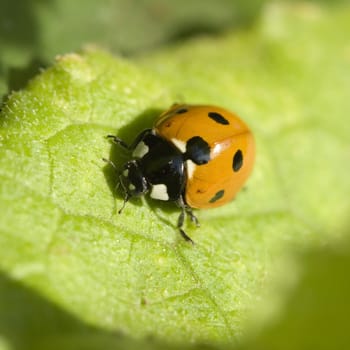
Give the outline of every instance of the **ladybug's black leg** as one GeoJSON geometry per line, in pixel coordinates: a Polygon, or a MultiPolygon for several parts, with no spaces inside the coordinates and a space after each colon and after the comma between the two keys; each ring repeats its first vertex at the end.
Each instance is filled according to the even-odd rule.
{"type": "Polygon", "coordinates": [[[198,227],[200,227],[200,224],[198,218],[194,215],[192,210],[191,208],[187,206],[186,209],[187,214],[190,216],[190,220],[198,227]]]}
{"type": "Polygon", "coordinates": [[[134,149],[138,144],[145,136],[146,135],[152,132],[152,129],[146,129],[140,133],[132,143],[133,144],[129,145],[126,143],[120,138],[114,135],[107,135],[107,138],[112,140],[112,142],[121,146],[125,149],[130,151],[134,149]]]}
{"type": "Polygon", "coordinates": [[[121,176],[119,176],[119,183],[123,188],[125,194],[124,199],[124,201],[122,207],[118,210],[118,214],[121,214],[126,204],[130,198],[130,197],[126,189],[123,184],[122,179],[121,181],[121,176]]]}
{"type": "Polygon", "coordinates": [[[121,214],[126,204],[130,198],[128,194],[126,192],[124,199],[124,201],[122,207],[118,210],[118,214],[121,214]]]}
{"type": "Polygon", "coordinates": [[[180,233],[185,240],[194,244],[194,242],[186,233],[182,228],[184,221],[185,213],[185,209],[183,208],[181,208],[181,212],[179,216],[178,221],[177,227],[178,227],[180,233]]]}
{"type": "Polygon", "coordinates": [[[180,233],[185,240],[190,242],[194,245],[195,244],[193,240],[188,236],[182,228],[184,223],[185,216],[187,211],[186,205],[185,205],[183,200],[180,196],[180,198],[177,202],[181,210],[181,212],[179,216],[177,226],[179,230],[180,233]]]}

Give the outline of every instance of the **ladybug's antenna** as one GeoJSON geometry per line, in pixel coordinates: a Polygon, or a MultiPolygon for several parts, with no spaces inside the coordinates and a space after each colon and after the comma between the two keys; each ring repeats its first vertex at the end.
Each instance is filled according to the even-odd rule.
{"type": "Polygon", "coordinates": [[[111,166],[116,170],[114,171],[117,171],[117,167],[116,166],[111,160],[104,158],[102,158],[103,161],[111,166]]]}

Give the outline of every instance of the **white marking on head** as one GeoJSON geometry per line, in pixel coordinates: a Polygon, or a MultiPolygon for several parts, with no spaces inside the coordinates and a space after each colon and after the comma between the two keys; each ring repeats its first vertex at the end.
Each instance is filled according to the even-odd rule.
{"type": "Polygon", "coordinates": [[[149,149],[149,147],[142,141],[140,141],[135,148],[132,154],[132,156],[137,158],[141,158],[146,154],[148,153],[149,149]]]}
{"type": "Polygon", "coordinates": [[[124,177],[128,177],[129,171],[128,169],[125,169],[122,174],[123,174],[124,177]]]}
{"type": "Polygon", "coordinates": [[[196,168],[196,164],[191,160],[187,160],[186,162],[187,174],[187,178],[190,179],[193,177],[193,174],[196,168]]]}
{"type": "Polygon", "coordinates": [[[132,190],[130,191],[135,190],[135,188],[136,188],[134,184],[130,183],[129,186],[129,190],[132,190]]]}
{"type": "Polygon", "coordinates": [[[187,145],[185,141],[179,140],[174,138],[170,140],[172,141],[171,142],[183,153],[187,152],[186,151],[186,147],[187,145]]]}
{"type": "Polygon", "coordinates": [[[151,190],[150,197],[156,199],[165,201],[169,200],[169,196],[167,190],[167,188],[165,184],[155,184],[157,185],[153,185],[151,190]]]}

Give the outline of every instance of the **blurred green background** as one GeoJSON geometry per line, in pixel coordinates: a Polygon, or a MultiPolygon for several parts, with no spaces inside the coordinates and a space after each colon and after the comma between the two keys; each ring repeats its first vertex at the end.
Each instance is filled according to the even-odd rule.
{"type": "MultiPolygon", "coordinates": [[[[19,89],[33,76],[38,73],[40,68],[50,65],[56,55],[78,50],[87,44],[96,44],[118,54],[134,56],[163,46],[181,42],[190,38],[203,35],[219,35],[229,30],[253,26],[266,5],[273,2],[266,0],[180,0],[176,1],[166,0],[78,0],[74,1],[66,0],[1,0],[0,23],[0,95],[19,89]]],[[[307,2],[324,3],[333,7],[348,0],[316,0],[307,2]]],[[[303,2],[303,1],[295,0],[290,3],[303,2]]],[[[272,3],[284,2],[277,0],[272,3]]]]}
{"type": "MultiPolygon", "coordinates": [[[[141,62],[157,59],[157,53],[172,47],[180,47],[188,41],[200,37],[223,38],[228,32],[247,33],[247,46],[250,40],[249,33],[257,27],[267,7],[288,1],[252,0],[248,1],[218,0],[180,0],[176,1],[154,0],[16,0],[0,0],[0,96],[5,100],[11,91],[25,88],[27,82],[44,68],[53,64],[55,56],[79,50],[86,45],[97,45],[119,55],[141,62]]],[[[331,247],[318,247],[310,252],[300,254],[299,265],[294,269],[302,271],[300,281],[295,282],[295,287],[287,290],[286,305],[280,313],[275,315],[271,324],[254,326],[249,325],[250,333],[240,339],[242,343],[213,346],[205,345],[205,348],[277,349],[346,349],[350,346],[348,318],[350,307],[348,297],[350,293],[350,255],[347,240],[349,227],[339,222],[339,233],[334,236],[343,238],[331,247]]],[[[12,279],[5,272],[0,275],[0,349],[112,349],[116,348],[177,349],[176,345],[165,344],[158,339],[134,340],[116,331],[92,326],[40,296],[26,286],[12,279]],[[13,309],[13,305],[23,306],[23,312],[19,312],[19,308],[13,309]],[[59,337],[60,333],[65,333],[64,339],[59,337]],[[41,319],[46,319],[43,327],[41,319]],[[47,336],[43,340],[42,331],[47,336]]],[[[311,15],[317,6],[331,19],[334,12],[341,13],[348,5],[347,0],[329,1],[289,1],[298,4],[303,8],[305,16],[311,15]]],[[[320,33],[320,40],[331,47],[340,37],[333,37],[326,23],[320,33]]],[[[344,57],[350,57],[350,38],[349,47],[344,49],[344,57]]],[[[348,81],[349,70],[344,69],[344,81],[348,81]]],[[[344,140],[346,136],[346,126],[339,133],[344,140]]],[[[192,344],[187,347],[203,349],[203,345],[192,344]]],[[[349,169],[348,164],[344,164],[344,172],[349,169]]],[[[338,184],[330,183],[329,190],[338,184]]],[[[317,81],[313,85],[317,94],[317,81]]],[[[152,69],[157,70],[157,61],[152,69]]],[[[344,106],[344,111],[349,110],[349,106],[344,106]]],[[[325,193],[322,200],[327,200],[325,193]]],[[[327,167],[327,159],[323,160],[327,167]]],[[[343,34],[350,37],[350,33],[343,34]]]]}
{"type": "Polygon", "coordinates": [[[19,0],[15,2],[10,0],[1,0],[0,23],[0,93],[19,88],[42,67],[49,65],[53,61],[54,55],[75,51],[84,45],[93,43],[119,54],[128,55],[133,55],[199,35],[206,34],[217,35],[228,28],[246,26],[251,25],[260,11],[264,0],[237,1],[227,0],[180,0],[176,1],[152,0],[78,0],[74,1],[66,0],[19,0]]]}

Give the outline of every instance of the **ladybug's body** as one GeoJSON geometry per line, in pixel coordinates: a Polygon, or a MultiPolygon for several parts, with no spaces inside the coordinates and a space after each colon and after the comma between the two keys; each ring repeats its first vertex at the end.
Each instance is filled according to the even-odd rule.
{"type": "Polygon", "coordinates": [[[207,208],[220,206],[231,200],[243,185],[253,168],[255,150],[253,136],[245,123],[232,113],[219,107],[207,106],[175,105],[162,114],[156,122],[153,129],[147,129],[140,134],[131,146],[127,146],[123,141],[114,136],[110,136],[114,141],[132,151],[132,159],[125,164],[120,177],[120,181],[125,193],[125,203],[131,197],[139,196],[149,192],[151,198],[160,200],[176,202],[182,209],[178,223],[179,230],[186,239],[191,240],[182,229],[185,212],[189,214],[192,220],[198,224],[197,218],[192,214],[191,208],[207,208]]]}

